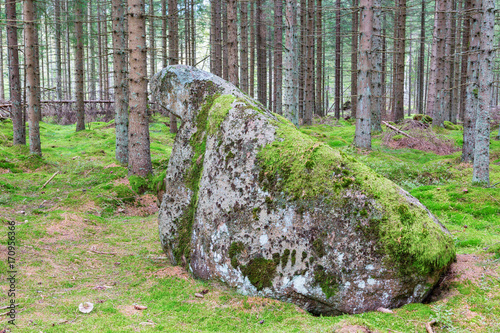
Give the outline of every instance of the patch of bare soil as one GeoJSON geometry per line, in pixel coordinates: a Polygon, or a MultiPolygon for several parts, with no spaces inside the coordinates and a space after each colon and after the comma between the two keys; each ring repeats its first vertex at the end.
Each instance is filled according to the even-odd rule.
{"type": "Polygon", "coordinates": [[[127,205],[123,212],[127,216],[139,216],[144,217],[155,214],[158,210],[157,197],[151,194],[146,194],[137,198],[134,205],[131,206],[127,205]]]}
{"type": "Polygon", "coordinates": [[[390,148],[395,149],[409,148],[424,151],[431,151],[439,155],[448,155],[460,150],[453,139],[450,139],[436,133],[428,126],[430,125],[414,120],[406,120],[403,125],[398,126],[400,130],[411,136],[411,138],[402,135],[396,131],[388,130],[383,137],[383,143],[390,148]]]}
{"type": "Polygon", "coordinates": [[[179,278],[187,281],[191,279],[190,275],[188,273],[185,269],[180,266],[170,266],[159,270],[151,274],[151,276],[155,276],[157,278],[173,277],[177,277],[179,278]]]}
{"type": "Polygon", "coordinates": [[[108,165],[103,168],[106,169],[113,167],[120,167],[122,166],[115,163],[112,163],[108,165]]]}
{"type": "Polygon", "coordinates": [[[471,254],[458,254],[456,258],[456,262],[452,263],[449,269],[427,300],[429,302],[435,302],[435,301],[447,299],[457,294],[456,290],[451,288],[451,286],[454,282],[459,283],[469,281],[475,284],[479,282],[477,281],[485,276],[489,276],[497,278],[499,277],[498,273],[492,267],[484,266],[484,258],[471,254]]]}
{"type": "Polygon", "coordinates": [[[114,186],[121,185],[125,185],[130,187],[130,184],[128,178],[118,178],[120,179],[115,179],[113,183],[114,183],[114,186]]]}
{"type": "Polygon", "coordinates": [[[142,316],[144,311],[135,309],[134,305],[121,305],[123,306],[118,306],[118,310],[124,315],[128,317],[133,316],[142,316]]]}
{"type": "Polygon", "coordinates": [[[357,325],[348,325],[343,327],[334,331],[337,333],[370,333],[374,332],[370,330],[365,327],[357,325]]]}

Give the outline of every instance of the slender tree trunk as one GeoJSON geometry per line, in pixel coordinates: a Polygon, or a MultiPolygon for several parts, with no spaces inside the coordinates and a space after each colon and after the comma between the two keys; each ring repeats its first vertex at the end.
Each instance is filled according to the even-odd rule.
{"type": "Polygon", "coordinates": [[[256,38],[257,58],[257,67],[258,89],[258,99],[263,105],[267,105],[267,98],[266,94],[267,90],[266,69],[267,58],[266,49],[266,31],[265,20],[266,16],[263,7],[263,0],[256,0],[256,6],[257,34],[256,38]]]}
{"type": "Polygon", "coordinates": [[[6,0],[5,6],[6,10],[7,39],[8,49],[9,81],[11,108],[11,117],[13,124],[13,145],[26,145],[25,121],[23,117],[23,110],[21,92],[21,88],[19,68],[19,47],[17,33],[16,5],[15,0],[6,0]]]}
{"type": "Polygon", "coordinates": [[[129,175],[136,175],[144,177],[152,173],[152,169],[150,151],[149,126],[147,104],[147,80],[146,76],[147,70],[146,33],[145,5],[144,0],[128,0],[128,40],[130,68],[129,79],[129,104],[130,108],[129,121],[129,150],[128,165],[129,175]]]}
{"type": "Polygon", "coordinates": [[[300,47],[299,51],[300,55],[299,80],[299,118],[303,120],[305,111],[305,95],[306,77],[307,49],[306,45],[307,41],[307,0],[300,0],[300,32],[301,30],[300,39],[300,47]]]}
{"type": "Polygon", "coordinates": [[[283,41],[282,43],[283,33],[282,29],[283,23],[283,0],[274,0],[274,96],[275,98],[273,111],[281,115],[283,114],[282,105],[282,86],[283,82],[282,71],[282,65],[283,67],[282,59],[283,41]]]}
{"type": "Polygon", "coordinates": [[[240,27],[241,35],[240,61],[241,64],[240,87],[243,92],[247,93],[249,92],[248,85],[248,2],[245,0],[240,0],[240,18],[241,23],[240,27]]]}
{"type": "Polygon", "coordinates": [[[443,60],[444,48],[444,36],[443,36],[445,20],[445,0],[437,0],[435,10],[434,23],[433,40],[431,48],[430,70],[429,73],[427,99],[427,104],[426,111],[429,116],[434,117],[439,113],[439,104],[438,95],[441,89],[444,73],[442,72],[444,64],[443,60]]]}
{"type": "Polygon", "coordinates": [[[93,8],[92,1],[89,1],[89,17],[88,30],[89,42],[88,40],[89,46],[89,56],[91,57],[90,62],[90,73],[88,83],[89,88],[90,92],[90,99],[95,101],[96,97],[96,66],[94,54],[95,50],[95,45],[93,17],[93,8]]]}
{"type": "MultiPolygon", "coordinates": [[[[268,103],[267,107],[270,111],[273,110],[273,65],[272,67],[273,61],[273,55],[272,48],[269,47],[267,50],[268,54],[267,58],[268,60],[268,65],[266,70],[269,90],[268,91],[268,103]]],[[[269,25],[267,33],[268,39],[268,40],[266,44],[268,45],[272,45],[272,35],[271,28],[269,25]]]]}
{"type": "Polygon", "coordinates": [[[103,49],[104,55],[103,53],[104,58],[103,61],[104,71],[103,75],[104,79],[104,98],[105,100],[109,100],[109,69],[108,48],[107,15],[107,6],[105,6],[103,12],[103,22],[102,26],[103,30],[103,49]]]}
{"type": "Polygon", "coordinates": [[[387,61],[387,57],[386,50],[387,52],[386,33],[386,14],[387,13],[383,12],[383,26],[382,39],[382,43],[381,72],[382,70],[381,77],[381,81],[382,85],[381,90],[381,120],[388,120],[387,113],[387,87],[386,83],[387,61]]]}
{"type": "Polygon", "coordinates": [[[214,0],[213,3],[215,16],[213,20],[214,20],[214,40],[215,44],[214,51],[214,74],[218,76],[222,77],[222,50],[221,27],[221,0],[214,0]]]}
{"type": "Polygon", "coordinates": [[[446,0],[445,15],[444,45],[444,54],[443,58],[444,64],[443,74],[444,72],[442,93],[439,100],[440,104],[440,114],[442,118],[442,122],[450,120],[451,106],[451,101],[450,97],[451,92],[450,88],[452,79],[451,74],[451,37],[451,7],[452,9],[451,2],[454,0],[446,0]]]}
{"type": "Polygon", "coordinates": [[[149,18],[150,46],[150,76],[154,75],[156,72],[155,63],[156,55],[155,34],[155,23],[156,18],[153,18],[154,14],[154,1],[150,0],[149,5],[149,12],[150,18],[149,18]]]}
{"type": "Polygon", "coordinates": [[[255,63],[256,41],[256,18],[255,14],[254,1],[250,1],[250,63],[249,92],[251,97],[255,99],[255,63]]]}
{"type": "Polygon", "coordinates": [[[227,4],[227,0],[221,0],[222,6],[222,51],[223,55],[222,60],[222,76],[224,80],[229,80],[229,76],[228,41],[228,27],[227,4]]]}
{"type": "Polygon", "coordinates": [[[305,75],[305,100],[303,124],[306,125],[312,125],[312,120],[314,108],[313,87],[314,58],[314,23],[313,19],[314,13],[314,0],[308,0],[307,7],[307,26],[306,49],[307,55],[305,60],[307,65],[305,75]]]}
{"type": "Polygon", "coordinates": [[[412,64],[413,66],[412,59],[412,35],[410,32],[409,51],[409,55],[408,74],[408,111],[407,115],[410,116],[411,114],[411,100],[412,102],[411,94],[412,90],[411,89],[412,79],[411,81],[412,74],[411,76],[412,68],[412,64]]]}
{"type": "Polygon", "coordinates": [[[38,57],[36,53],[38,50],[36,43],[36,39],[37,39],[35,26],[36,18],[36,8],[33,0],[24,0],[24,23],[25,47],[26,77],[27,104],[29,119],[29,130],[30,152],[32,154],[41,156],[42,153],[41,148],[39,123],[40,97],[37,87],[38,82],[36,77],[39,70],[38,57]]]}
{"type": "Polygon", "coordinates": [[[115,109],[116,144],[115,157],[122,164],[128,164],[128,110],[129,106],[127,68],[127,40],[126,3],[122,0],[112,0],[113,44],[114,83],[115,99],[114,105],[115,109]]]}
{"type": "MultiPolygon", "coordinates": [[[[461,68],[461,75],[460,98],[460,104],[459,119],[465,121],[464,117],[466,110],[466,105],[467,85],[468,77],[467,72],[468,57],[470,50],[470,43],[471,21],[470,14],[471,4],[471,0],[464,0],[463,22],[462,45],[461,68]]],[[[465,126],[464,131],[465,133],[465,126]]]]}
{"type": "Polygon", "coordinates": [[[323,7],[322,0],[317,0],[316,21],[316,34],[315,38],[316,42],[316,66],[315,105],[315,111],[317,115],[323,116],[323,97],[322,99],[324,89],[322,84],[324,75],[323,68],[323,36],[322,32],[323,28],[323,7]]]}
{"type": "Polygon", "coordinates": [[[76,131],[85,130],[85,121],[84,98],[84,72],[83,59],[84,55],[83,48],[83,24],[84,0],[77,0],[75,3],[75,36],[76,40],[75,59],[75,79],[76,89],[75,93],[76,99],[76,110],[77,116],[76,131]]]}
{"type": "Polygon", "coordinates": [[[371,149],[371,104],[371,70],[372,72],[371,61],[372,45],[374,13],[373,8],[374,0],[360,0],[361,16],[360,23],[360,45],[359,64],[358,87],[358,101],[356,115],[356,128],[355,132],[354,145],[360,148],[371,149]]]}
{"type": "Polygon", "coordinates": [[[298,73],[297,40],[297,0],[286,0],[285,37],[285,49],[283,65],[283,106],[284,116],[297,126],[299,125],[298,120],[298,73]]]}
{"type": "Polygon", "coordinates": [[[102,11],[101,2],[97,1],[97,17],[98,21],[97,28],[98,36],[97,40],[98,44],[99,71],[98,75],[99,79],[99,97],[101,100],[104,99],[104,63],[102,35],[102,11]]]}
{"type": "Polygon", "coordinates": [[[398,39],[397,44],[398,46],[395,50],[396,59],[395,86],[394,96],[395,100],[394,103],[395,107],[394,112],[394,119],[396,122],[404,120],[404,86],[405,78],[404,80],[405,68],[405,49],[406,17],[406,0],[398,0],[399,4],[398,14],[399,18],[397,19],[398,24],[396,28],[398,31],[398,39]]]}
{"type": "Polygon", "coordinates": [[[237,0],[227,0],[227,25],[228,42],[226,46],[227,47],[228,61],[228,73],[229,81],[238,87],[239,86],[238,65],[238,57],[237,24],[237,0]]]}
{"type": "Polygon", "coordinates": [[[359,14],[358,6],[359,0],[353,0],[352,25],[352,32],[351,55],[351,117],[355,119],[356,118],[357,102],[357,81],[358,67],[357,69],[358,61],[358,30],[359,24],[358,20],[359,14]]]}
{"type": "Polygon", "coordinates": [[[340,106],[341,92],[341,49],[340,51],[341,43],[341,25],[340,27],[341,21],[341,12],[340,14],[341,6],[341,0],[336,0],[336,22],[335,29],[336,33],[335,52],[335,118],[338,119],[340,118],[340,112],[341,104],[340,106]]]}
{"type": "Polygon", "coordinates": [[[376,133],[378,132],[382,132],[381,122],[382,108],[382,84],[383,86],[382,77],[382,55],[381,51],[382,47],[382,39],[381,35],[382,31],[381,26],[381,0],[373,0],[373,23],[371,51],[370,55],[371,59],[371,90],[372,94],[371,99],[371,131],[376,133]]]}
{"type": "MultiPolygon", "coordinates": [[[[71,67],[71,52],[70,33],[70,29],[66,29],[66,43],[67,41],[66,50],[66,61],[67,93],[67,99],[72,99],[72,81],[71,72],[72,74],[71,67]]],[[[66,0],[65,5],[66,13],[66,17],[65,17],[67,25],[68,26],[70,25],[69,2],[69,0],[66,0]]]]}
{"type": "Polygon", "coordinates": [[[465,102],[464,117],[464,129],[463,136],[462,161],[466,163],[472,163],[475,156],[474,153],[477,111],[479,102],[478,99],[478,93],[479,87],[478,83],[479,77],[479,53],[481,28],[480,24],[481,20],[481,15],[480,11],[481,5],[481,0],[470,0],[470,25],[471,31],[469,43],[469,51],[467,68],[466,104],[465,102]]]}
{"type": "MultiPolygon", "coordinates": [[[[177,7],[178,5],[177,0],[168,0],[168,23],[169,27],[168,31],[169,47],[169,65],[179,64],[179,47],[178,24],[178,12],[177,7]]],[[[170,113],[170,133],[177,133],[177,121],[176,116],[172,113],[170,113]]]]}
{"type": "Polygon", "coordinates": [[[162,26],[162,65],[164,68],[168,66],[168,62],[167,43],[167,0],[161,0],[161,4],[162,26]]]}
{"type": "Polygon", "coordinates": [[[449,3],[450,12],[449,17],[450,21],[449,46],[448,58],[449,56],[449,86],[448,103],[449,103],[447,116],[447,120],[456,123],[457,119],[457,96],[455,92],[455,67],[456,45],[456,24],[457,16],[455,15],[457,7],[455,1],[451,0],[449,3]]]}
{"type": "Polygon", "coordinates": [[[4,59],[3,52],[4,54],[3,34],[3,29],[0,29],[0,98],[1,100],[5,100],[4,83],[4,69],[3,65],[4,63],[4,59]]]}
{"type": "Polygon", "coordinates": [[[490,136],[490,114],[489,114],[491,95],[493,84],[493,74],[494,52],[493,46],[495,15],[495,0],[482,0],[482,19],[480,31],[480,50],[479,77],[478,110],[476,120],[474,158],[472,183],[482,186],[489,186],[489,164],[490,160],[489,156],[490,136]]]}
{"type": "Polygon", "coordinates": [[[423,101],[424,89],[424,69],[425,47],[425,0],[422,0],[421,9],[421,17],[420,24],[421,22],[420,33],[420,44],[418,64],[418,86],[417,91],[418,89],[417,108],[419,114],[424,114],[424,105],[423,101]]]}

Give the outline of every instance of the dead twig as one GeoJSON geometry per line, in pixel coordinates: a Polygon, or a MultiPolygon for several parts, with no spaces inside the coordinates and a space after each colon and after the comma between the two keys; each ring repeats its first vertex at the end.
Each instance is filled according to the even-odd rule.
{"type": "Polygon", "coordinates": [[[59,171],[56,171],[46,182],[40,189],[40,190],[44,189],[46,185],[50,183],[57,174],[59,174],[59,171]]]}
{"type": "Polygon", "coordinates": [[[113,255],[113,256],[117,254],[113,252],[106,252],[98,251],[92,248],[87,251],[88,252],[94,253],[96,254],[109,255],[113,255]]]}
{"type": "Polygon", "coordinates": [[[434,333],[434,332],[431,326],[436,323],[436,320],[432,320],[432,321],[426,323],[425,326],[426,329],[428,333],[434,333]]]}
{"type": "MultiPolygon", "coordinates": [[[[0,307],[0,310],[6,309],[12,307],[10,305],[8,306],[4,306],[0,307]]],[[[13,305],[17,307],[19,305],[20,304],[15,304],[13,305]]]]}
{"type": "Polygon", "coordinates": [[[392,129],[397,132],[409,138],[414,139],[415,139],[415,138],[402,131],[395,127],[391,125],[384,121],[382,121],[383,124],[389,128],[392,129]]]}

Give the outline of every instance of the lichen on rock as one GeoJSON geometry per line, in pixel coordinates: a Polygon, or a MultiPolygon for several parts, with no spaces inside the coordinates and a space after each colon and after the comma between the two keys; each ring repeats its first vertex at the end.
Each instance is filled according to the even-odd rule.
{"type": "Polygon", "coordinates": [[[181,119],[181,126],[176,137],[165,180],[165,191],[159,215],[160,240],[165,251],[174,263],[186,266],[197,278],[221,280],[245,294],[266,296],[294,303],[313,313],[328,315],[363,312],[381,307],[392,308],[424,299],[455,255],[452,239],[447,231],[421,203],[396,185],[344,153],[333,149],[296,129],[291,122],[268,111],[231,84],[212,74],[186,66],[176,65],[164,69],[151,80],[152,91],[160,105],[172,112],[181,119]]]}

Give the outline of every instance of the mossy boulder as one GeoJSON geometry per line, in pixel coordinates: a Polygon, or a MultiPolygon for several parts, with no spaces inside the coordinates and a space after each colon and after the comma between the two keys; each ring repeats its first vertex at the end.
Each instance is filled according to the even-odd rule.
{"type": "Polygon", "coordinates": [[[445,126],[443,127],[449,130],[459,130],[461,129],[459,125],[456,125],[449,121],[444,121],[443,125],[445,126]]]}
{"type": "Polygon", "coordinates": [[[427,115],[419,114],[417,114],[413,116],[413,120],[421,121],[421,122],[429,124],[432,124],[433,118],[427,115]]]}
{"type": "Polygon", "coordinates": [[[158,103],[181,119],[181,125],[174,144],[165,179],[165,193],[162,200],[159,217],[160,240],[165,251],[174,264],[185,265],[197,278],[221,280],[244,294],[266,296],[294,303],[315,314],[332,315],[369,311],[381,307],[392,308],[424,300],[455,256],[453,241],[448,232],[420,202],[395,184],[377,174],[365,165],[297,130],[291,122],[267,110],[231,84],[212,74],[182,64],[164,68],[151,81],[152,92],[158,103]]]}

